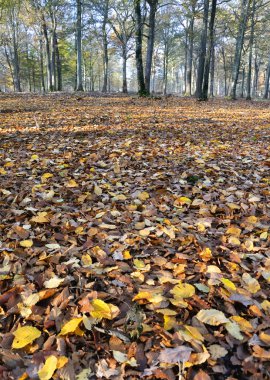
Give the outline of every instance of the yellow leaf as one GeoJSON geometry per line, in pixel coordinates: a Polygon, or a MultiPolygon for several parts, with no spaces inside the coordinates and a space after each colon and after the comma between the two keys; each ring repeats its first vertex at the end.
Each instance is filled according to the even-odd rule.
{"type": "Polygon", "coordinates": [[[75,233],[78,235],[82,235],[84,232],[84,228],[81,226],[80,226],[75,229],[75,233]]]}
{"type": "Polygon", "coordinates": [[[270,335],[264,332],[261,332],[259,335],[260,340],[266,344],[266,345],[270,346],[270,335]]]}
{"type": "Polygon", "coordinates": [[[255,216],[249,216],[251,217],[247,217],[246,220],[248,223],[252,224],[256,224],[257,222],[257,217],[255,216]]]}
{"type": "Polygon", "coordinates": [[[241,235],[241,229],[235,226],[232,226],[228,228],[226,232],[226,234],[232,235],[238,237],[241,235]]]}
{"type": "Polygon", "coordinates": [[[69,359],[67,357],[63,356],[62,356],[58,358],[57,363],[57,369],[61,369],[62,368],[67,364],[69,359]]]}
{"type": "Polygon", "coordinates": [[[6,170],[4,168],[0,168],[0,175],[4,175],[7,174],[6,170]]]}
{"type": "Polygon", "coordinates": [[[31,221],[35,221],[34,222],[42,224],[43,223],[48,223],[49,221],[49,217],[47,215],[49,214],[46,212],[41,212],[39,213],[38,214],[38,215],[32,218],[31,221]]]}
{"type": "Polygon", "coordinates": [[[230,321],[224,324],[224,325],[226,329],[229,333],[231,335],[236,339],[241,340],[245,339],[244,338],[240,331],[240,327],[239,326],[236,322],[232,321],[230,321]]]}
{"type": "Polygon", "coordinates": [[[127,250],[126,249],[123,253],[123,258],[126,260],[132,259],[132,257],[129,251],[127,250]]]}
{"type": "Polygon", "coordinates": [[[145,299],[146,300],[150,300],[148,299],[152,297],[152,294],[151,293],[146,291],[141,291],[143,292],[139,292],[137,295],[133,297],[132,301],[141,300],[145,299]]]}
{"type": "Polygon", "coordinates": [[[229,241],[227,242],[233,246],[240,246],[241,242],[240,241],[237,237],[233,236],[230,236],[228,240],[229,241]]]}
{"type": "Polygon", "coordinates": [[[191,204],[192,203],[191,199],[190,199],[186,197],[180,197],[176,199],[174,203],[174,206],[177,207],[181,207],[181,206],[186,204],[187,205],[191,204]]]}
{"type": "Polygon", "coordinates": [[[50,380],[52,377],[57,367],[57,363],[58,361],[56,357],[54,356],[49,356],[46,360],[44,366],[38,371],[38,375],[40,380],[50,380]]]}
{"type": "Polygon", "coordinates": [[[178,299],[178,298],[182,299],[184,298],[188,298],[192,297],[195,293],[195,287],[192,285],[184,283],[181,283],[177,285],[169,292],[174,295],[174,298],[178,299]]]}
{"type": "Polygon", "coordinates": [[[22,376],[19,376],[21,377],[17,380],[25,380],[29,379],[28,375],[25,371],[25,374],[24,372],[22,376]]]}
{"type": "Polygon", "coordinates": [[[88,267],[88,266],[92,265],[92,259],[90,255],[88,254],[86,254],[82,256],[81,261],[84,267],[88,267]]]}
{"type": "Polygon", "coordinates": [[[24,240],[20,242],[20,246],[21,246],[25,248],[29,248],[33,246],[33,241],[31,240],[24,240]]]}
{"type": "Polygon", "coordinates": [[[35,154],[31,156],[31,159],[32,161],[40,159],[39,158],[39,156],[35,154]]]}
{"type": "Polygon", "coordinates": [[[220,311],[215,309],[210,309],[206,310],[200,310],[198,314],[196,316],[197,319],[202,322],[213,326],[217,326],[221,324],[228,323],[229,321],[229,319],[227,319],[223,312],[220,311]]]}
{"type": "Polygon", "coordinates": [[[222,277],[221,281],[227,290],[228,289],[230,291],[235,291],[236,289],[236,285],[235,287],[234,283],[227,279],[223,278],[222,277]]]}
{"type": "Polygon", "coordinates": [[[238,324],[241,330],[241,331],[250,333],[254,331],[254,329],[251,323],[244,318],[239,316],[234,316],[230,317],[230,319],[238,324]]]}
{"type": "Polygon", "coordinates": [[[111,304],[108,304],[103,301],[99,299],[96,299],[91,302],[93,309],[90,313],[90,314],[93,318],[100,319],[104,318],[107,319],[111,320],[112,319],[116,316],[118,315],[119,311],[118,307],[115,306],[111,304]]]}
{"type": "Polygon", "coordinates": [[[150,198],[150,195],[146,192],[145,191],[141,192],[138,196],[138,198],[142,201],[144,201],[150,198]]]}
{"type": "Polygon", "coordinates": [[[83,318],[82,317],[80,318],[74,318],[65,324],[62,328],[59,334],[61,337],[61,335],[63,336],[71,333],[75,333],[81,322],[82,322],[83,318]]]}
{"type": "Polygon", "coordinates": [[[164,315],[164,328],[167,332],[168,331],[177,326],[177,322],[175,317],[167,315],[164,315]]]}
{"type": "Polygon", "coordinates": [[[134,266],[138,269],[143,269],[145,268],[145,264],[143,260],[135,259],[134,260],[134,266]]]}
{"type": "Polygon", "coordinates": [[[68,188],[73,188],[78,187],[78,185],[75,180],[71,179],[71,180],[65,183],[65,186],[68,188]]]}
{"type": "Polygon", "coordinates": [[[17,329],[13,334],[15,337],[12,344],[12,348],[16,349],[20,349],[33,342],[33,341],[41,336],[41,332],[36,328],[31,326],[25,326],[17,329]]]}
{"type": "Polygon", "coordinates": [[[199,253],[200,256],[202,260],[206,262],[210,260],[212,257],[212,253],[210,248],[207,247],[205,248],[200,252],[199,253]]]}
{"type": "Polygon", "coordinates": [[[41,178],[42,178],[43,181],[45,181],[50,178],[53,177],[53,174],[49,173],[44,173],[41,178]]]}

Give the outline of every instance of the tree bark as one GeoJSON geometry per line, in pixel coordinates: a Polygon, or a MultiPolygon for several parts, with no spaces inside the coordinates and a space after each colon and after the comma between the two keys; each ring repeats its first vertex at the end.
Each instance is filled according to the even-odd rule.
{"type": "Polygon", "coordinates": [[[39,43],[40,57],[40,73],[41,89],[44,94],[45,92],[45,88],[44,71],[44,63],[43,50],[43,46],[42,35],[40,35],[39,43]]]}
{"type": "Polygon", "coordinates": [[[187,85],[187,93],[190,97],[192,94],[192,78],[193,60],[194,40],[194,23],[195,19],[194,15],[195,11],[195,7],[193,3],[192,6],[192,14],[189,27],[189,39],[188,37],[189,44],[188,49],[187,68],[187,73],[186,77],[187,85]]]}
{"type": "Polygon", "coordinates": [[[266,99],[268,99],[269,93],[269,88],[270,72],[270,54],[269,57],[268,64],[267,68],[265,80],[265,85],[264,94],[263,98],[266,99]]]}
{"type": "Polygon", "coordinates": [[[103,79],[103,83],[102,92],[105,93],[108,91],[108,68],[109,64],[108,49],[108,41],[106,29],[106,26],[108,22],[109,2],[109,0],[106,0],[105,2],[103,18],[102,27],[103,50],[103,74],[104,78],[103,79]]]}
{"type": "Polygon", "coordinates": [[[211,58],[213,54],[214,44],[214,26],[215,22],[216,10],[217,0],[212,0],[211,14],[210,18],[209,27],[209,44],[206,58],[205,63],[204,76],[203,85],[202,96],[202,100],[207,100],[208,98],[209,78],[210,66],[211,62],[211,58]]]}
{"type": "Polygon", "coordinates": [[[123,44],[122,49],[123,68],[123,79],[122,92],[124,93],[128,93],[127,84],[127,53],[126,46],[127,45],[123,44]]]}
{"type": "Polygon", "coordinates": [[[53,91],[52,76],[51,58],[50,51],[50,45],[49,41],[47,25],[44,14],[42,14],[42,28],[45,41],[46,52],[47,64],[47,83],[48,89],[49,91],[53,91]]]}
{"type": "Polygon", "coordinates": [[[251,91],[252,71],[252,66],[253,52],[254,36],[255,18],[256,4],[256,0],[252,0],[251,22],[250,40],[249,43],[250,43],[249,58],[248,72],[247,79],[247,94],[246,98],[247,100],[251,100],[251,91]]]}
{"type": "Polygon", "coordinates": [[[196,88],[196,92],[195,94],[197,98],[201,99],[203,94],[203,83],[205,66],[206,52],[207,46],[208,24],[209,4],[209,0],[204,0],[204,7],[203,24],[204,26],[201,37],[200,50],[198,67],[197,74],[196,88]]]}
{"type": "Polygon", "coordinates": [[[147,94],[150,94],[151,68],[152,69],[153,54],[155,37],[155,32],[156,16],[158,0],[147,0],[147,4],[148,3],[150,8],[149,17],[149,30],[147,48],[146,58],[145,77],[145,89],[147,94]]]}
{"type": "Polygon", "coordinates": [[[77,20],[76,24],[77,44],[77,82],[76,91],[84,91],[83,86],[82,62],[82,0],[77,0],[77,20]]]}
{"type": "Polygon", "coordinates": [[[250,0],[242,0],[241,11],[241,17],[238,30],[238,36],[237,36],[235,52],[233,67],[232,79],[232,83],[230,96],[234,101],[236,98],[236,92],[238,80],[241,61],[242,52],[247,21],[249,5],[250,4],[250,0]]]}
{"type": "Polygon", "coordinates": [[[136,52],[136,63],[137,75],[138,89],[138,93],[141,97],[146,95],[146,91],[144,77],[144,72],[142,54],[142,44],[143,28],[142,17],[141,8],[141,4],[140,0],[134,0],[135,20],[135,30],[136,52]]]}

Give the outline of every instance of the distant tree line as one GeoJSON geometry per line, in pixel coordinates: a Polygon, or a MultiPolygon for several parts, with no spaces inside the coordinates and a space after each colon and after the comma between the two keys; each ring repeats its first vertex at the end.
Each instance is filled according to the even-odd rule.
{"type": "Polygon", "coordinates": [[[191,96],[204,100],[214,96],[243,97],[249,99],[257,97],[269,98],[270,60],[269,18],[270,4],[268,0],[79,0],[0,0],[0,91],[20,91],[40,92],[65,91],[94,91],[107,92],[120,91],[124,93],[137,91],[142,97],[153,93],[174,93],[191,96]]]}

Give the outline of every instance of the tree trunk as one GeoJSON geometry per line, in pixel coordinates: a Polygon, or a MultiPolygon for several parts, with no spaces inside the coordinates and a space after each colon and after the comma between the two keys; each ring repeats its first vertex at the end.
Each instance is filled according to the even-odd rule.
{"type": "Polygon", "coordinates": [[[212,0],[211,14],[210,18],[209,29],[209,43],[207,55],[205,63],[204,77],[203,86],[202,96],[202,100],[207,100],[208,98],[209,78],[210,67],[212,54],[213,54],[214,44],[214,26],[215,22],[216,10],[217,0],[212,0]]]}
{"type": "Polygon", "coordinates": [[[228,95],[227,80],[227,74],[226,59],[225,50],[223,46],[222,48],[222,57],[223,61],[224,77],[224,95],[226,96],[228,95]]]}
{"type": "Polygon", "coordinates": [[[165,43],[164,49],[163,66],[163,95],[166,95],[167,93],[168,74],[168,70],[169,52],[168,43],[165,43]]]}
{"type": "Polygon", "coordinates": [[[246,76],[245,67],[244,67],[242,71],[242,78],[241,93],[241,98],[244,98],[244,92],[245,76],[246,76]]]}
{"type": "Polygon", "coordinates": [[[145,85],[146,93],[149,94],[150,92],[151,71],[152,67],[153,55],[155,36],[155,32],[156,16],[158,0],[147,0],[147,4],[148,3],[150,7],[149,18],[149,30],[147,48],[146,58],[145,77],[145,85]]]}
{"type": "Polygon", "coordinates": [[[109,0],[105,0],[105,5],[103,19],[102,28],[103,48],[103,77],[104,75],[103,83],[102,92],[105,93],[108,91],[108,66],[109,62],[108,53],[108,40],[107,36],[106,27],[108,20],[109,4],[109,0]]]}
{"type": "Polygon", "coordinates": [[[247,22],[248,12],[250,1],[251,0],[242,0],[241,11],[241,17],[238,30],[238,34],[237,38],[236,43],[235,53],[233,66],[232,83],[230,96],[234,101],[236,98],[236,92],[239,74],[243,45],[247,22]]]}
{"type": "Polygon", "coordinates": [[[43,44],[42,37],[41,35],[39,40],[40,58],[40,72],[41,88],[43,93],[45,93],[45,88],[44,71],[44,65],[43,48],[43,44]]]}
{"type": "Polygon", "coordinates": [[[195,94],[197,98],[201,99],[203,94],[203,84],[205,65],[206,54],[207,44],[208,24],[209,4],[209,0],[204,0],[204,7],[203,24],[204,26],[201,37],[200,50],[198,67],[197,74],[196,90],[196,94],[195,94]]]}
{"type": "Polygon", "coordinates": [[[59,50],[58,39],[56,32],[55,35],[55,42],[56,60],[57,78],[57,91],[62,91],[62,70],[61,59],[59,50]]]}
{"type": "Polygon", "coordinates": [[[146,91],[144,77],[144,73],[142,55],[142,45],[143,27],[141,9],[141,4],[140,0],[134,0],[135,20],[135,30],[136,52],[136,61],[137,75],[138,89],[138,93],[141,97],[146,95],[146,91]]]}
{"type": "Polygon", "coordinates": [[[213,46],[211,57],[211,61],[210,80],[210,96],[213,97],[214,97],[214,93],[215,75],[215,46],[213,46]]]}
{"type": "Polygon", "coordinates": [[[77,0],[77,20],[76,24],[77,44],[77,82],[76,91],[84,91],[83,86],[82,62],[82,0],[77,0]]]}
{"type": "Polygon", "coordinates": [[[267,68],[265,80],[265,87],[264,94],[263,98],[265,99],[268,99],[269,93],[269,87],[270,71],[270,54],[269,57],[268,64],[267,68]]]}
{"type": "Polygon", "coordinates": [[[126,46],[127,45],[123,44],[122,49],[123,68],[123,79],[122,92],[124,93],[128,93],[127,84],[127,55],[126,46]]]}
{"type": "Polygon", "coordinates": [[[45,41],[47,64],[47,83],[48,89],[49,91],[53,91],[52,78],[51,58],[50,53],[50,46],[49,42],[48,31],[46,21],[43,13],[42,16],[42,28],[45,41]]]}
{"type": "Polygon", "coordinates": [[[192,11],[193,11],[190,22],[189,29],[189,44],[188,49],[187,68],[187,91],[186,91],[189,96],[193,95],[192,94],[192,77],[193,59],[194,39],[194,14],[195,10],[193,5],[192,7],[192,11]]]}
{"type": "Polygon", "coordinates": [[[12,40],[13,46],[13,65],[14,83],[14,87],[16,92],[21,92],[20,73],[19,57],[18,50],[18,46],[17,42],[15,26],[13,26],[12,40]]]}
{"type": "Polygon", "coordinates": [[[258,84],[259,72],[260,66],[258,62],[258,58],[257,53],[255,54],[254,71],[253,88],[252,91],[253,97],[256,97],[257,95],[258,84]]]}
{"type": "Polygon", "coordinates": [[[255,18],[256,4],[256,0],[252,0],[252,1],[251,23],[250,40],[249,43],[250,43],[249,58],[248,72],[247,81],[247,96],[246,98],[247,100],[251,100],[251,91],[252,71],[252,64],[253,52],[254,36],[255,18]]]}

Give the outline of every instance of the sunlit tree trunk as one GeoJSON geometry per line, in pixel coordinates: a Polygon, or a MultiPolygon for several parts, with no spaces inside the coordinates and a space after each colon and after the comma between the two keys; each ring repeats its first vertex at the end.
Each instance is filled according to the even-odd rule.
{"type": "Polygon", "coordinates": [[[236,92],[239,74],[243,45],[247,22],[248,12],[250,1],[251,0],[242,0],[241,7],[241,16],[238,29],[238,35],[237,35],[235,51],[233,66],[232,81],[231,91],[230,95],[232,99],[236,100],[236,92]]]}
{"type": "Polygon", "coordinates": [[[42,16],[42,28],[45,41],[46,54],[47,62],[47,83],[48,89],[49,91],[53,91],[52,74],[51,60],[50,49],[50,45],[49,41],[47,24],[43,13],[42,16]]]}
{"type": "Polygon", "coordinates": [[[76,91],[84,91],[83,86],[83,82],[82,61],[82,0],[76,0],[77,6],[77,20],[76,24],[77,44],[77,82],[76,91]]]}
{"type": "Polygon", "coordinates": [[[109,64],[108,47],[108,40],[106,28],[108,21],[109,4],[109,0],[105,0],[104,5],[104,11],[102,25],[102,29],[103,49],[103,83],[102,92],[105,93],[108,91],[108,68],[109,64]]]}
{"type": "Polygon", "coordinates": [[[252,0],[251,22],[250,38],[249,45],[250,43],[249,58],[248,72],[247,79],[247,94],[246,98],[247,100],[251,100],[251,91],[252,71],[252,67],[253,51],[254,37],[255,17],[256,4],[256,0],[252,0]]]}

